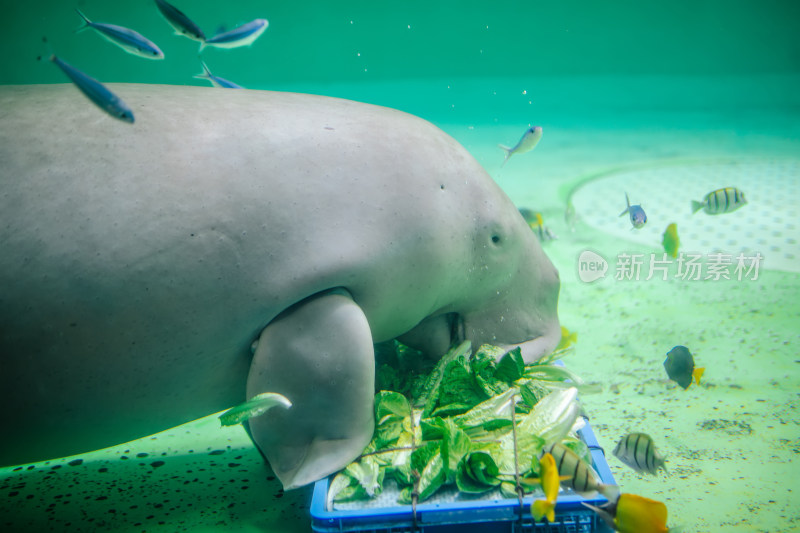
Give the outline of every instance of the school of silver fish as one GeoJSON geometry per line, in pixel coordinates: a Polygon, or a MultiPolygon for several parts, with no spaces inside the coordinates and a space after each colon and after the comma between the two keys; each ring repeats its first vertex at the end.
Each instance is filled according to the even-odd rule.
{"type": "MultiPolygon", "coordinates": [[[[251,45],[268,27],[268,21],[263,18],[257,18],[232,30],[220,32],[207,39],[205,34],[190,18],[177,8],[164,0],[155,0],[156,7],[168,23],[175,29],[175,33],[200,42],[200,51],[206,46],[213,46],[228,49],[251,45]]],[[[49,53],[49,60],[59,67],[83,94],[100,109],[115,118],[131,124],[135,122],[132,110],[121,98],[96,79],[58,57],[53,53],[49,53]]],[[[83,22],[75,33],[91,28],[100,36],[128,53],[143,58],[161,60],[166,56],[155,43],[137,31],[122,26],[92,21],[81,10],[75,9],[83,22]]],[[[203,72],[194,77],[208,80],[215,88],[242,89],[240,85],[212,74],[206,64],[201,60],[203,72]]]]}

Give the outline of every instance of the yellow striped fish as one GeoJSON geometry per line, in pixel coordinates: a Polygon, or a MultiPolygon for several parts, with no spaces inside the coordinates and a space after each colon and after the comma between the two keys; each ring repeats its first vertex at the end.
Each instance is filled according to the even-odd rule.
{"type": "Polygon", "coordinates": [[[706,195],[702,201],[692,201],[692,213],[694,214],[702,208],[706,214],[714,215],[733,212],[747,203],[743,192],[734,187],[725,187],[711,192],[706,195]]]}
{"type": "Polygon", "coordinates": [[[541,477],[535,480],[529,481],[538,481],[541,485],[545,496],[545,500],[535,500],[531,506],[531,514],[538,523],[545,516],[549,522],[555,522],[555,508],[559,487],[559,481],[568,479],[568,476],[560,476],[555,465],[555,460],[551,454],[545,453],[540,460],[541,477]]]}
{"type": "Polygon", "coordinates": [[[680,240],[677,231],[677,227],[676,223],[670,223],[662,236],[662,245],[666,253],[672,258],[676,258],[679,246],[680,246],[680,240]]]}
{"type": "Polygon", "coordinates": [[[619,460],[636,471],[657,475],[658,469],[662,469],[667,472],[664,459],[655,448],[654,442],[649,435],[642,433],[631,433],[620,439],[613,452],[613,453],[619,460]]]}
{"type": "Polygon", "coordinates": [[[566,486],[583,495],[598,492],[611,501],[615,501],[619,495],[619,486],[602,483],[598,475],[591,466],[584,461],[574,452],[560,443],[553,443],[543,447],[543,453],[548,453],[552,455],[555,461],[557,470],[560,474],[569,478],[561,484],[566,486]]]}

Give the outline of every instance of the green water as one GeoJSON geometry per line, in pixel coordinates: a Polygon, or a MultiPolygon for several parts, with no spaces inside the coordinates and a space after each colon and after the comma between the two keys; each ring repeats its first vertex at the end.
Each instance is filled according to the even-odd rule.
{"type": "MultiPolygon", "coordinates": [[[[312,1],[297,7],[294,3],[239,0],[224,3],[196,1],[175,2],[208,36],[221,26],[228,28],[261,16],[270,20],[270,27],[253,48],[241,50],[209,50],[207,58],[210,65],[243,84],[265,89],[272,84],[350,82],[427,78],[645,74],[688,75],[744,75],[798,72],[797,32],[800,7],[796,2],[775,0],[637,2],[630,0],[603,3],[588,1],[488,3],[475,1],[337,2],[312,1]]],[[[42,35],[48,35],[57,53],[82,65],[109,81],[185,84],[196,71],[196,43],[174,36],[150,1],[35,1],[7,3],[0,25],[7,52],[0,61],[0,83],[59,82],[57,72],[43,72],[30,61],[38,54],[37,44],[42,35]],[[71,34],[81,21],[73,11],[77,5],[92,20],[123,25],[143,33],[165,50],[166,61],[152,63],[123,55],[91,34],[71,34]]]]}
{"type": "MultiPolygon", "coordinates": [[[[427,118],[456,138],[478,159],[518,205],[537,209],[559,238],[544,245],[561,274],[560,318],[580,338],[570,367],[603,391],[582,398],[599,440],[607,451],[628,431],[650,432],[667,458],[670,477],[642,477],[606,453],[622,489],[666,502],[671,522],[690,532],[799,531],[798,516],[798,349],[800,318],[798,269],[762,270],[759,280],[741,282],[615,281],[586,284],[577,278],[576,257],[588,248],[612,257],[621,252],[658,252],[658,247],[616,237],[590,223],[592,212],[582,212],[571,231],[563,217],[568,197],[586,180],[618,169],[689,165],[704,161],[798,161],[800,151],[800,3],[791,1],[553,2],[311,2],[302,4],[235,0],[227,2],[175,1],[207,34],[261,17],[271,21],[268,30],[250,48],[203,51],[203,58],[215,74],[252,89],[287,90],[344,97],[398,108],[427,118]],[[665,352],[678,343],[688,345],[707,369],[701,385],[682,391],[666,381],[661,365],[665,352]],[[513,157],[504,168],[497,143],[512,144],[533,123],[544,127],[544,137],[534,152],[513,157]]],[[[15,531],[206,531],[308,531],[309,490],[282,493],[239,428],[218,429],[214,420],[204,420],[161,435],[85,456],[82,465],[54,461],[20,469],[0,469],[0,527],[15,531]]],[[[166,54],[164,61],[148,61],[122,52],[90,31],[73,34],[80,21],[70,2],[6,2],[0,22],[0,84],[67,82],[56,66],[35,59],[48,51],[40,39],[45,34],[56,54],[104,82],[208,85],[191,77],[201,71],[195,42],[175,35],[149,0],[105,2],[90,0],[76,3],[90,19],[134,28],[156,42],[166,54]]],[[[765,216],[743,229],[768,234],[800,227],[795,205],[780,204],[787,191],[774,190],[775,201],[787,218],[765,216]]],[[[631,182],[654,198],[680,194],[667,186],[631,182]]]]}

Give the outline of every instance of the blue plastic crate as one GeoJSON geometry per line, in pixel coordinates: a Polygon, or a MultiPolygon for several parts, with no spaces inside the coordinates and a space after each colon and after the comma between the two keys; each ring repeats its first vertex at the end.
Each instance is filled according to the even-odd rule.
{"type": "MultiPolygon", "coordinates": [[[[376,507],[374,503],[336,505],[335,509],[326,509],[326,499],[330,480],[326,478],[315,483],[310,510],[312,521],[312,530],[321,533],[345,532],[388,533],[468,533],[474,531],[490,533],[511,532],[520,533],[524,532],[541,533],[549,532],[578,533],[607,532],[612,531],[591,511],[583,506],[581,502],[599,505],[608,501],[600,495],[590,498],[584,498],[570,490],[560,492],[556,508],[556,521],[552,523],[534,522],[530,513],[530,505],[534,499],[529,496],[525,497],[521,510],[518,500],[499,497],[473,498],[458,495],[455,488],[448,493],[445,488],[428,500],[416,506],[416,530],[414,526],[414,515],[411,506],[392,503],[376,507]]],[[[614,484],[614,478],[589,423],[578,433],[590,450],[595,468],[603,483],[614,484]]]]}

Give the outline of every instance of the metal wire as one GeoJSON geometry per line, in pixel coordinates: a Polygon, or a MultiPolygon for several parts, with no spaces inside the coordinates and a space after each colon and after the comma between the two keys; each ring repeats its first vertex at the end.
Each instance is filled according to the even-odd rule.
{"type": "Polygon", "coordinates": [[[514,466],[515,490],[517,494],[519,506],[519,517],[520,527],[523,527],[523,502],[524,490],[520,483],[520,478],[518,460],[518,445],[516,429],[516,417],[515,413],[516,399],[516,392],[511,397],[511,412],[512,430],[514,466]]]}
{"type": "MultiPolygon", "coordinates": [[[[420,474],[414,469],[411,470],[414,480],[414,487],[412,493],[412,528],[411,533],[415,533],[418,529],[417,512],[417,505],[419,494],[418,490],[420,478],[420,474]]],[[[411,463],[411,456],[416,448],[415,437],[415,425],[413,408],[409,402],[411,437],[411,453],[409,456],[409,463],[411,463]]]]}

